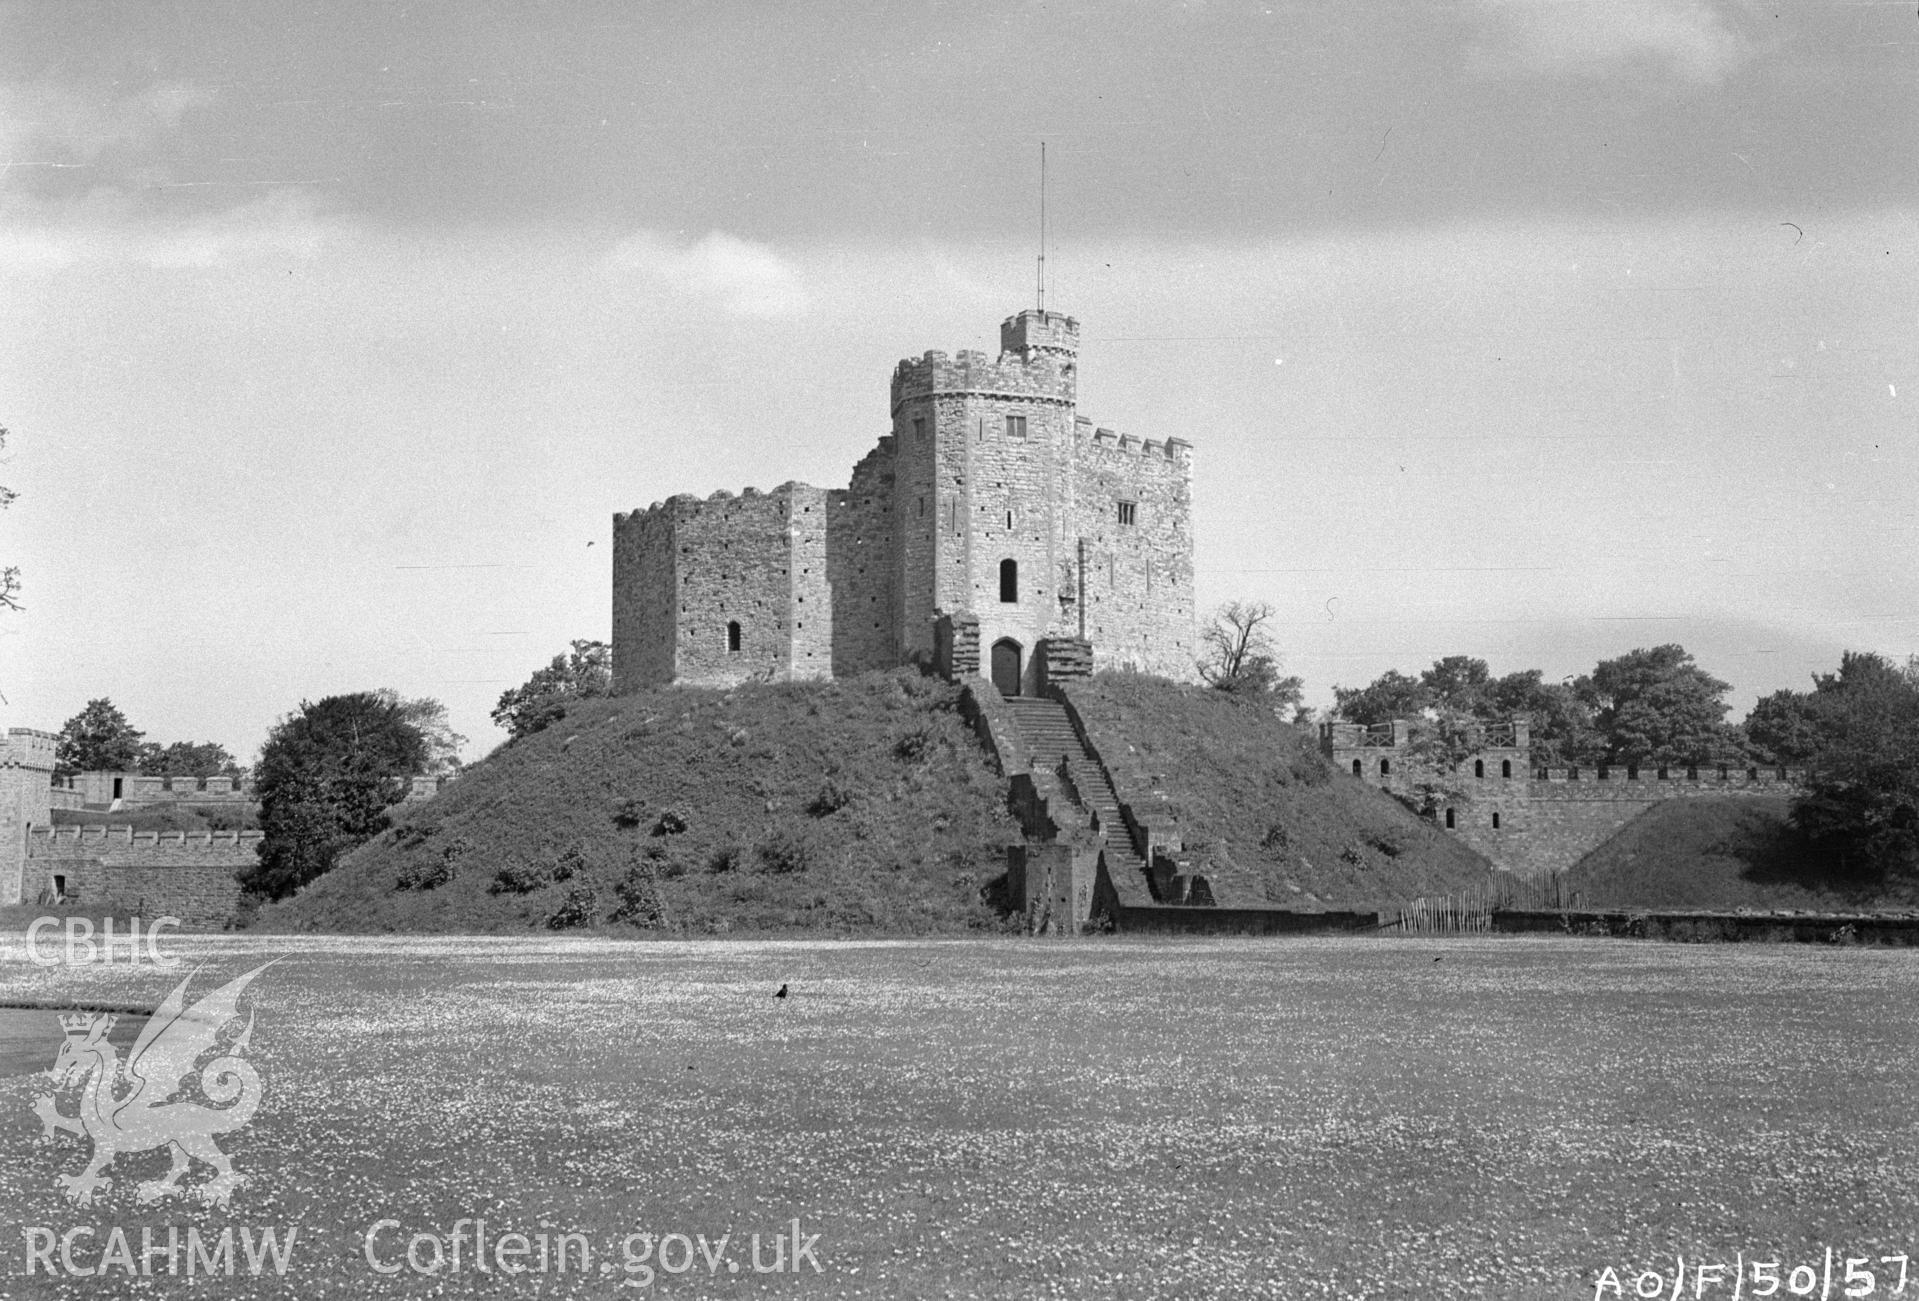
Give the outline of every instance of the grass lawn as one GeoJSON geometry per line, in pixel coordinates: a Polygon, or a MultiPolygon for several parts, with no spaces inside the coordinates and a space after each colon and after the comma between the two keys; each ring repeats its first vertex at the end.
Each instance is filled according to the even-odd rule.
{"type": "MultiPolygon", "coordinates": [[[[77,1209],[53,1187],[87,1152],[77,1138],[42,1146],[31,1108],[58,1034],[13,1054],[0,1099],[0,1296],[187,1294],[186,1278],[25,1278],[24,1229],[95,1226],[76,1258],[94,1264],[111,1227],[140,1228],[299,1227],[285,1279],[198,1279],[193,1296],[1591,1297],[1601,1269],[1663,1269],[1669,1296],[1674,1261],[1877,1257],[1919,1248],[1918,954],[1906,951],[1500,938],[1466,940],[769,942],[627,943],[595,939],[182,937],[198,992],[275,956],[248,996],[258,1009],[249,1055],[266,1085],[252,1125],[221,1141],[248,1179],[225,1212],[178,1201],[139,1207],[132,1186],[165,1170],[161,1153],[124,1158],[104,1203],[77,1209]],[[475,1273],[469,1231],[461,1273],[378,1275],[362,1255],[368,1228],[389,1218],[375,1257],[402,1263],[412,1233],[448,1234],[460,1218],[485,1218],[488,1235],[582,1232],[613,1275],[475,1273]],[[731,1237],[723,1262],[623,1290],[619,1240],[632,1231],[731,1237]],[[754,1275],[747,1242],[800,1219],[820,1274],[754,1275]]],[[[123,967],[46,968],[0,963],[0,1002],[155,1004],[178,974],[123,967]]]]}

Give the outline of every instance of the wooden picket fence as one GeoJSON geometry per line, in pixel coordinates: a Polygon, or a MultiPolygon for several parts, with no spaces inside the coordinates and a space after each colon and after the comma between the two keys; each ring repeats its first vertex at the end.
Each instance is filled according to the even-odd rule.
{"type": "Polygon", "coordinates": [[[1579,896],[1571,890],[1563,873],[1534,878],[1506,876],[1489,885],[1450,895],[1417,898],[1382,917],[1381,928],[1407,934],[1456,934],[1490,932],[1494,909],[1537,911],[1564,910],[1578,906],[1579,896]]]}

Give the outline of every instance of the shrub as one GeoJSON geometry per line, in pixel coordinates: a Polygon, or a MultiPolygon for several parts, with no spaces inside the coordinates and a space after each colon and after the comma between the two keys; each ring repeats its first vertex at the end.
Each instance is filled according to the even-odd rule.
{"type": "Polygon", "coordinates": [[[900,735],[894,743],[893,750],[895,757],[907,762],[918,762],[923,760],[932,752],[937,740],[935,732],[929,727],[922,726],[900,735]]]}
{"type": "Polygon", "coordinates": [[[631,829],[640,825],[644,820],[644,801],[636,797],[615,800],[612,818],[615,824],[624,829],[631,829]]]}
{"type": "Polygon", "coordinates": [[[736,842],[727,842],[716,848],[710,856],[707,863],[707,870],[712,873],[728,873],[738,870],[745,855],[743,847],[736,842]]]}
{"type": "Polygon", "coordinates": [[[774,831],[759,844],[757,853],[763,871],[769,874],[787,874],[805,872],[812,866],[813,849],[806,839],[787,831],[774,831]]]}
{"type": "Polygon", "coordinates": [[[550,879],[550,872],[532,864],[511,863],[497,870],[494,880],[488,885],[488,893],[496,895],[507,893],[520,894],[529,893],[548,883],[550,879]]]}
{"type": "Polygon", "coordinates": [[[548,929],[557,930],[580,928],[591,924],[597,901],[594,891],[587,887],[579,887],[568,891],[561,902],[546,919],[545,924],[548,929]]]}
{"type": "Polygon", "coordinates": [[[397,873],[396,887],[401,890],[432,890],[454,879],[455,871],[452,863],[444,858],[430,859],[411,861],[397,873]]]}
{"type": "Polygon", "coordinates": [[[814,817],[826,817],[853,803],[853,793],[834,779],[828,778],[806,807],[806,811],[814,817]]]}
{"type": "Polygon", "coordinates": [[[669,809],[662,812],[652,828],[652,835],[657,836],[677,835],[686,832],[688,825],[687,819],[676,810],[669,809]]]}
{"type": "Polygon", "coordinates": [[[550,879],[555,882],[563,882],[571,879],[586,867],[585,856],[577,845],[565,850],[554,862],[549,872],[550,879]]]}
{"type": "Polygon", "coordinates": [[[653,875],[644,862],[632,863],[614,889],[618,902],[610,916],[609,920],[649,928],[665,924],[665,910],[653,875]]]}

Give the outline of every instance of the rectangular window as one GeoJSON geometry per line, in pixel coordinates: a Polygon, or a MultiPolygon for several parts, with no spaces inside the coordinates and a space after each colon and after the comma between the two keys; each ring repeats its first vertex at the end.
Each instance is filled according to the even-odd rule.
{"type": "Polygon", "coordinates": [[[914,437],[916,442],[923,441],[925,434],[925,422],[924,418],[915,417],[912,422],[912,428],[914,437]]]}
{"type": "Polygon", "coordinates": [[[1137,503],[1129,501],[1118,501],[1117,506],[1117,515],[1118,523],[1123,526],[1131,526],[1135,524],[1137,503]]]}
{"type": "Polygon", "coordinates": [[[1025,440],[1027,436],[1027,417],[1023,415],[1009,415],[1005,417],[1007,438],[1015,440],[1025,440]]]}

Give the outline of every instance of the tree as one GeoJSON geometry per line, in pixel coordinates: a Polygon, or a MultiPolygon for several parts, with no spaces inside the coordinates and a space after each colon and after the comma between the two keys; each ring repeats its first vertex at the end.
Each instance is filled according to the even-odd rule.
{"type": "Polygon", "coordinates": [[[374,693],[383,700],[398,707],[403,718],[419,731],[427,746],[427,758],[420,775],[449,776],[456,775],[462,766],[459,750],[469,738],[452,730],[446,705],[434,698],[407,699],[391,688],[383,688],[374,693]]]}
{"type": "Polygon", "coordinates": [[[1729,707],[1724,699],[1731,685],[1710,676],[1677,643],[1642,649],[1598,664],[1592,674],[1576,681],[1574,691],[1592,708],[1607,762],[1626,764],[1704,764],[1740,750],[1740,739],[1723,720],[1729,707]]]}
{"type": "Polygon", "coordinates": [[[1529,725],[1531,763],[1536,767],[1561,767],[1598,763],[1604,751],[1593,725],[1591,710],[1567,683],[1545,683],[1541,669],[1514,672],[1490,682],[1485,694],[1487,717],[1494,719],[1524,719],[1529,725]]]}
{"type": "Polygon", "coordinates": [[[144,774],[177,777],[240,776],[244,771],[224,747],[214,742],[175,742],[163,747],[151,742],[141,745],[136,770],[144,774]]]}
{"type": "Polygon", "coordinates": [[[1441,706],[1477,718],[1485,715],[1489,703],[1487,696],[1492,681],[1487,661],[1462,655],[1455,655],[1440,659],[1420,674],[1420,684],[1428,705],[1441,706]]]}
{"type": "Polygon", "coordinates": [[[123,713],[106,698],[96,698],[88,702],[84,709],[63,724],[56,752],[56,769],[60,775],[93,771],[137,772],[142,751],[143,732],[133,728],[123,713]]]}
{"type": "Polygon", "coordinates": [[[1838,849],[1842,862],[1880,874],[1911,872],[1919,863],[1919,660],[1900,667],[1881,656],[1847,652],[1838,674],[1817,679],[1809,709],[1818,737],[1806,794],[1795,801],[1791,821],[1810,839],[1838,849]]]}
{"type": "Polygon", "coordinates": [[[535,733],[564,717],[568,706],[577,701],[610,695],[612,683],[610,646],[597,640],[573,640],[570,653],[555,655],[549,665],[535,671],[526,683],[503,693],[490,717],[514,740],[535,733]]]}
{"type": "Polygon", "coordinates": [[[1816,757],[1822,741],[1822,733],[1814,694],[1781,689],[1757,701],[1742,724],[1748,748],[1756,758],[1771,764],[1798,765],[1808,763],[1816,757]]]}
{"type": "Polygon", "coordinates": [[[1419,680],[1390,669],[1364,688],[1334,688],[1336,714],[1349,722],[1372,725],[1418,716],[1431,701],[1427,690],[1419,680]]]}
{"type": "Polygon", "coordinates": [[[1202,633],[1203,654],[1197,665],[1203,680],[1216,689],[1240,695],[1263,698],[1276,709],[1295,709],[1301,700],[1303,683],[1297,676],[1280,677],[1280,660],[1267,627],[1275,615],[1271,606],[1264,602],[1230,601],[1221,606],[1202,633]]]}
{"type": "Polygon", "coordinates": [[[405,796],[409,779],[428,765],[432,747],[391,692],[363,692],[302,703],[298,712],[280,720],[270,732],[255,769],[255,790],[261,805],[262,840],[258,863],[241,877],[247,888],[274,898],[284,897],[331,869],[342,854],[387,828],[389,807],[405,796]]]}

